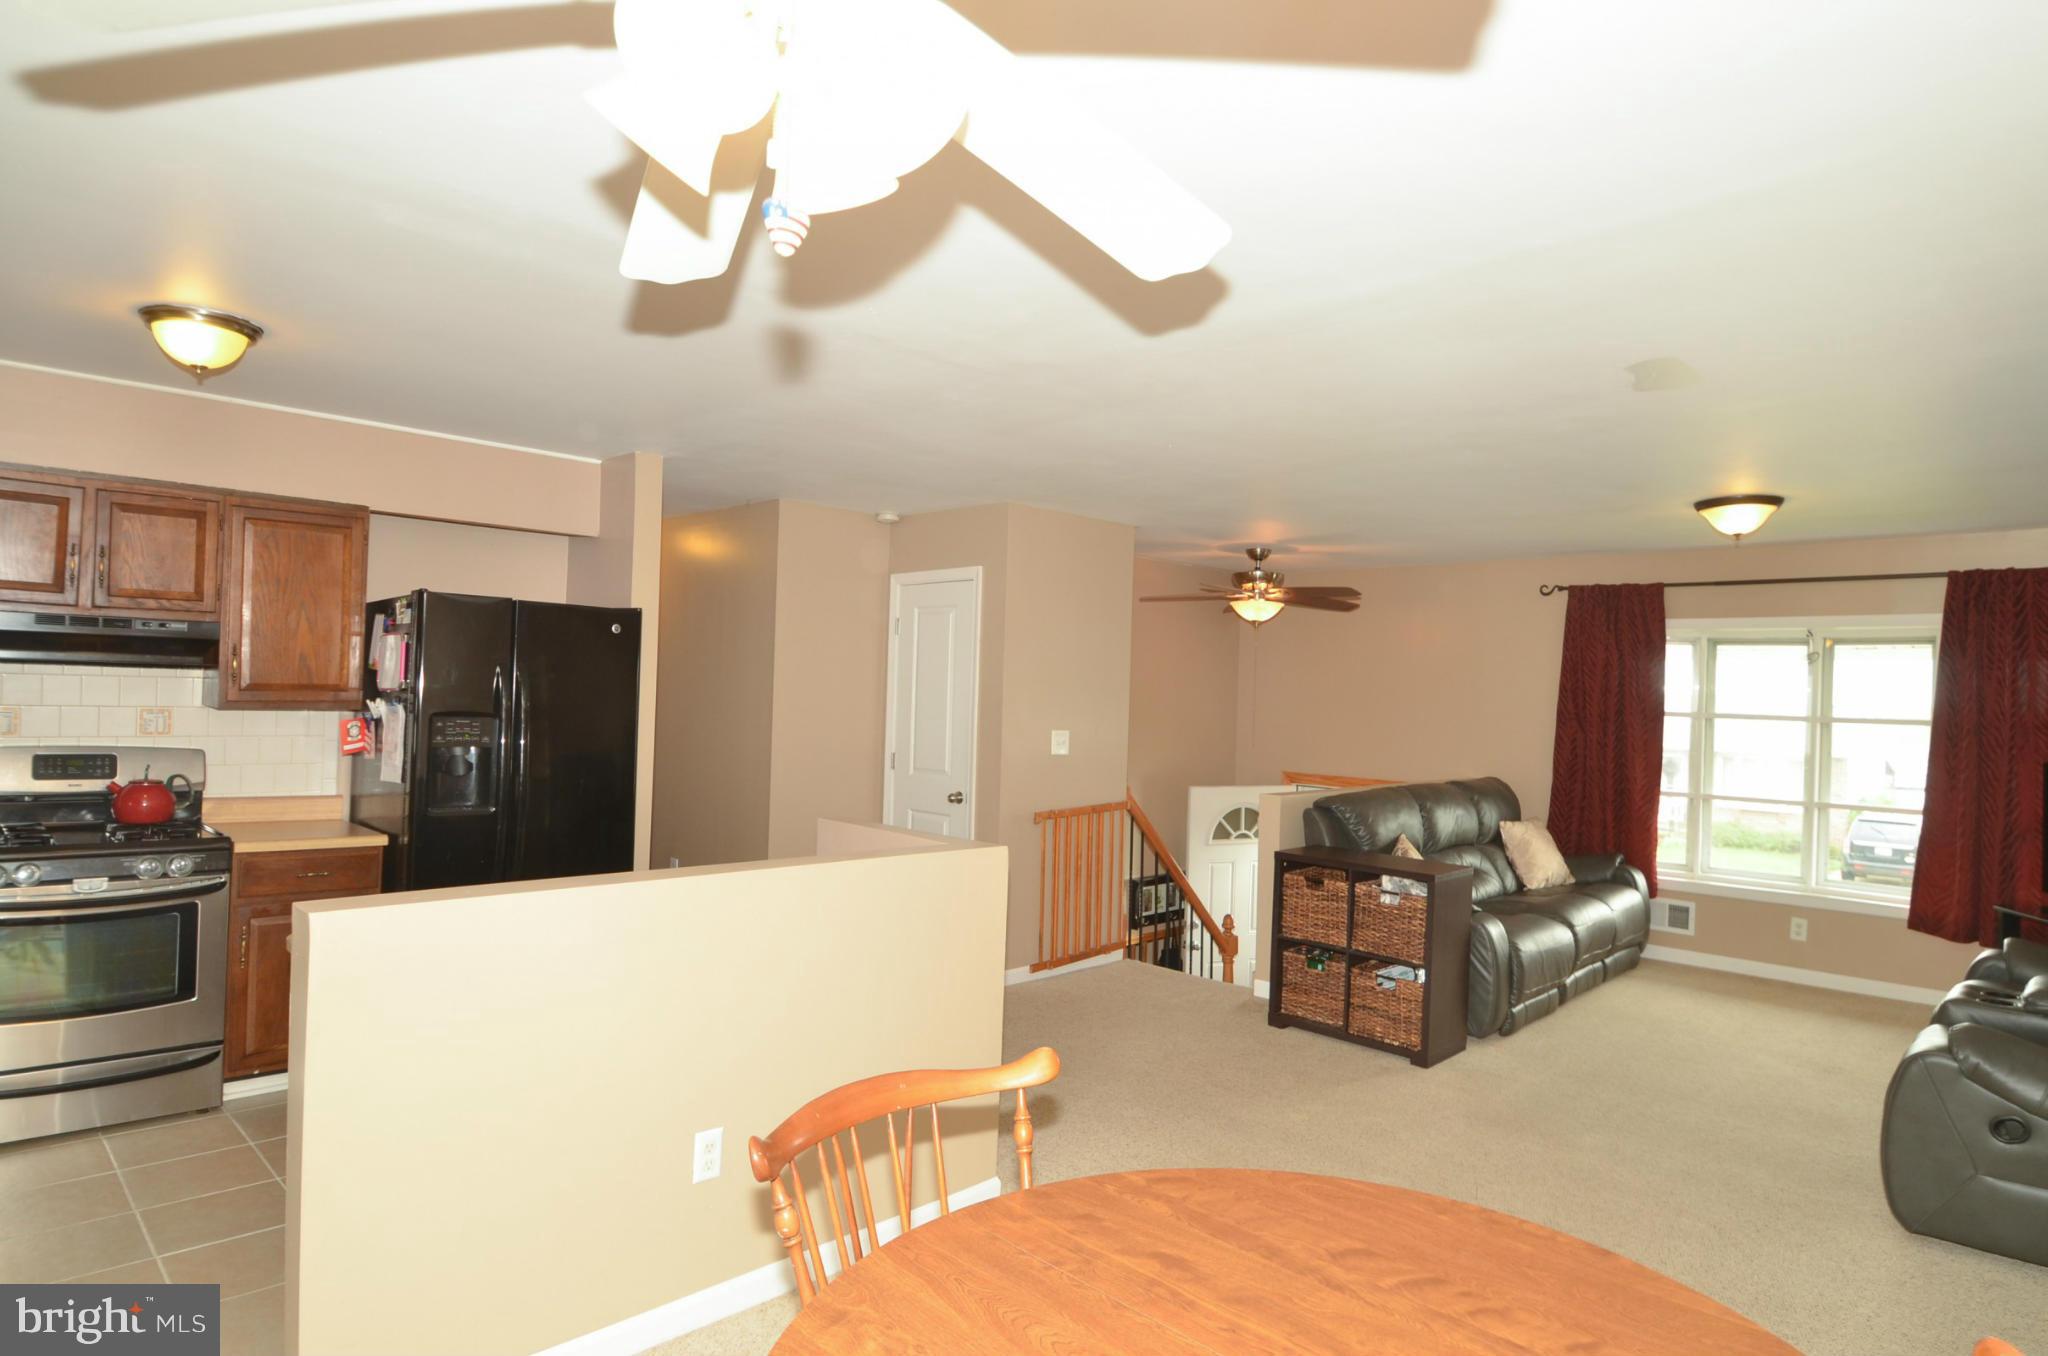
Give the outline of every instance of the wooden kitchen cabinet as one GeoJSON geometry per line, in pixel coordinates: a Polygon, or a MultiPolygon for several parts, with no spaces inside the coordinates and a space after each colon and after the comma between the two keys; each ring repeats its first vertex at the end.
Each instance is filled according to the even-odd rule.
{"type": "Polygon", "coordinates": [[[220,673],[213,704],[221,707],[352,708],[360,704],[368,511],[284,501],[229,497],[225,506],[225,557],[221,602],[220,673]]]}
{"type": "Polygon", "coordinates": [[[0,480],[0,600],[69,608],[79,602],[81,559],[85,551],[87,491],[83,484],[8,478],[0,480]]]}
{"type": "Polygon", "coordinates": [[[231,883],[230,944],[224,1070],[228,1079],[280,1072],[288,1068],[292,907],[298,901],[378,893],[382,874],[381,847],[237,854],[231,883]]]}
{"type": "Polygon", "coordinates": [[[222,498],[194,493],[170,493],[115,486],[93,488],[94,547],[92,603],[99,609],[164,611],[213,617],[217,614],[220,583],[219,553],[222,498]]]}

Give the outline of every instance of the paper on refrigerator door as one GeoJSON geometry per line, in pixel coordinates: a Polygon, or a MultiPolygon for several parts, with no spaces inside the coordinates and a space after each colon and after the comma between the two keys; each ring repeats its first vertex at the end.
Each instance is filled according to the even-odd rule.
{"type": "Polygon", "coordinates": [[[389,783],[402,783],[404,779],[403,761],[405,744],[405,708],[397,703],[387,703],[379,734],[380,780],[389,783]]]}

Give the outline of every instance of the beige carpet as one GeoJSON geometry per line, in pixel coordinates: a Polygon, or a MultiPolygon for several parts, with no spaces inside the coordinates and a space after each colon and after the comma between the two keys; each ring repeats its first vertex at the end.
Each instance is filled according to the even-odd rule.
{"type": "MultiPolygon", "coordinates": [[[[1753,1317],[1812,1356],[1966,1356],[1977,1337],[1996,1332],[2036,1356],[2048,1356],[2048,1270],[1905,1234],[1885,1210],[1876,1161],[1881,1100],[1893,1065],[1926,1014],[1918,1007],[1649,962],[1514,1036],[1480,1041],[1434,1070],[1305,1032],[1272,1030],[1249,993],[1122,963],[1010,989],[1005,1022],[1008,1055],[1050,1043],[1065,1061],[1060,1081],[1033,1099],[1041,1180],[1158,1166],[1258,1166],[1383,1181],[1475,1202],[1580,1236],[1655,1268],[1753,1317]]],[[[792,1301],[751,1311],[656,1349],[663,1356],[745,1356],[766,1352],[795,1309],[792,1301]]]]}

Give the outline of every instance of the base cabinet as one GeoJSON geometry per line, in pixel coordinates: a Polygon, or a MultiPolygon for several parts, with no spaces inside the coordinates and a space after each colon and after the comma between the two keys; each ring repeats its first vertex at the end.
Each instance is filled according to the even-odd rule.
{"type": "Polygon", "coordinates": [[[378,893],[382,870],[381,847],[250,854],[238,857],[233,875],[226,1026],[225,1077],[232,1079],[282,1072],[288,1068],[291,960],[292,905],[301,901],[378,893]]]}

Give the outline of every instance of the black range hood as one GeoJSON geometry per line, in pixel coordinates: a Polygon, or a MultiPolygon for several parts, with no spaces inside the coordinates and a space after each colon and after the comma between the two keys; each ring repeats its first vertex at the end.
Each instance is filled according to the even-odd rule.
{"type": "Polygon", "coordinates": [[[218,622],[0,610],[0,661],[93,664],[116,666],[199,668],[218,667],[218,622]]]}

